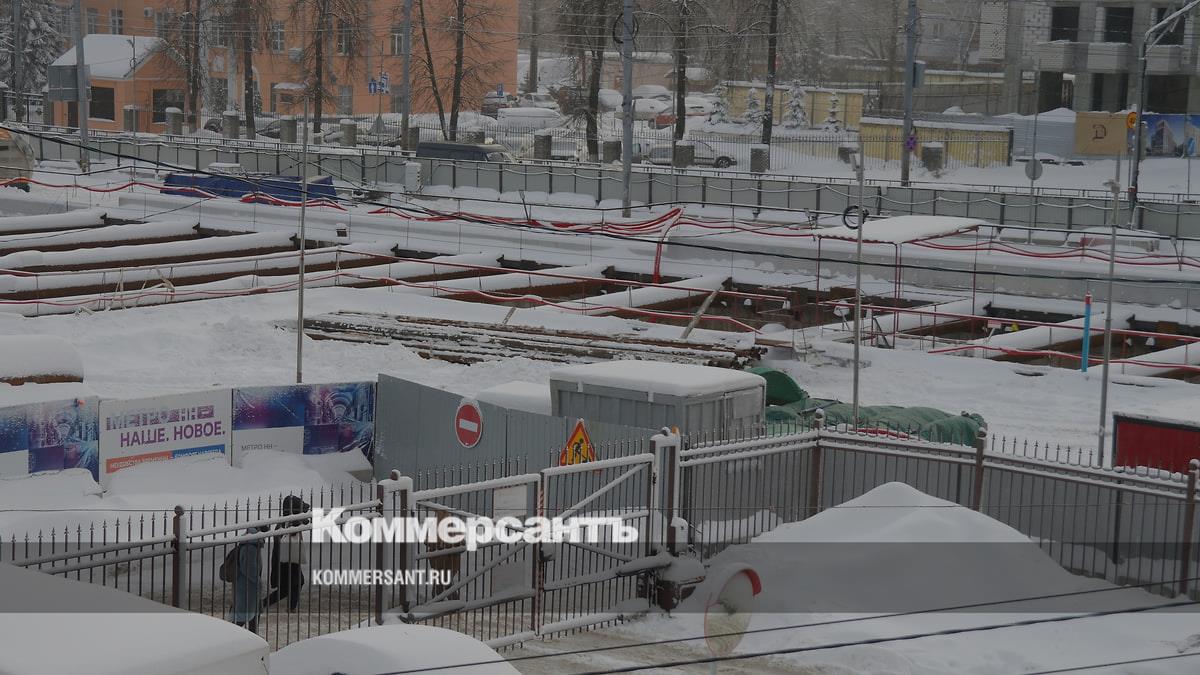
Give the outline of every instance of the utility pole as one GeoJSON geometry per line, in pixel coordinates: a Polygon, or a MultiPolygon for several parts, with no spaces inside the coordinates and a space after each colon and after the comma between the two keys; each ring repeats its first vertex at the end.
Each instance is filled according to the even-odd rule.
{"type": "Polygon", "coordinates": [[[12,0],[12,19],[13,23],[12,40],[13,49],[12,56],[12,91],[14,95],[14,116],[17,121],[26,121],[23,112],[24,86],[23,60],[23,52],[22,7],[21,0],[12,0]]]}
{"type": "Polygon", "coordinates": [[[632,160],[633,146],[633,109],[632,82],[633,76],[634,0],[623,0],[622,29],[623,92],[622,141],[622,217],[630,218],[632,160]]]}
{"type": "Polygon", "coordinates": [[[913,102],[915,71],[915,61],[917,41],[917,33],[918,15],[917,0],[908,0],[908,10],[905,28],[906,34],[905,75],[903,95],[904,112],[902,137],[904,144],[904,150],[902,154],[901,175],[901,183],[906,186],[909,184],[910,176],[911,156],[912,152],[909,147],[909,141],[913,133],[913,102]]]}
{"type": "Polygon", "coordinates": [[[764,101],[764,113],[761,137],[761,143],[768,146],[768,153],[773,129],[774,103],[774,92],[776,80],[777,41],[778,27],[778,0],[770,0],[770,14],[768,22],[767,51],[767,71],[764,101]]]}
{"type": "Polygon", "coordinates": [[[858,185],[858,214],[856,238],[855,278],[854,335],[853,357],[854,361],[853,378],[853,390],[852,423],[857,427],[860,409],[860,354],[862,339],[862,256],[863,234],[866,214],[865,207],[865,158],[863,138],[859,134],[856,168],[856,177],[858,185]]]}
{"type": "Polygon", "coordinates": [[[540,0],[530,0],[531,20],[531,36],[529,50],[529,68],[526,83],[526,91],[531,94],[538,91],[539,48],[540,34],[540,0]]]}
{"type": "Polygon", "coordinates": [[[299,225],[298,289],[297,310],[296,380],[297,385],[303,383],[302,367],[303,363],[304,311],[306,228],[306,207],[308,199],[308,172],[309,98],[307,92],[304,101],[304,117],[301,128],[302,138],[301,161],[301,199],[299,225]]]}
{"type": "Polygon", "coordinates": [[[1143,223],[1142,210],[1139,206],[1139,186],[1140,166],[1144,150],[1144,116],[1147,106],[1147,60],[1149,48],[1156,45],[1176,21],[1180,21],[1198,5],[1200,5],[1200,0],[1193,0],[1180,9],[1169,15],[1146,31],[1140,50],[1138,87],[1139,95],[1134,152],[1129,189],[1131,215],[1130,226],[1140,229],[1143,223]]]}
{"type": "Polygon", "coordinates": [[[411,109],[411,44],[413,0],[404,0],[401,43],[402,59],[401,95],[402,99],[401,139],[403,147],[407,150],[416,150],[407,146],[408,140],[411,109]]]}
{"type": "Polygon", "coordinates": [[[74,0],[74,12],[75,16],[74,31],[76,62],[76,90],[77,99],[76,103],[77,119],[79,125],[80,155],[79,163],[81,171],[86,173],[89,168],[88,146],[89,140],[88,136],[89,100],[88,92],[89,86],[85,55],[83,29],[83,14],[81,0],[74,0]]]}

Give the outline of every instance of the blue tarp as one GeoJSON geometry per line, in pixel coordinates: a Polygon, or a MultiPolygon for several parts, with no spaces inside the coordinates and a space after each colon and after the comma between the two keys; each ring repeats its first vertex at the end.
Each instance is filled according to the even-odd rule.
{"type": "MultiPolygon", "coordinates": [[[[168,174],[164,182],[163,194],[194,196],[197,189],[217,196],[240,198],[251,193],[263,193],[279,199],[291,201],[301,201],[300,177],[283,175],[248,176],[244,177],[181,172],[168,174]]],[[[336,193],[330,176],[321,176],[308,181],[308,199],[336,198],[336,193]]]]}

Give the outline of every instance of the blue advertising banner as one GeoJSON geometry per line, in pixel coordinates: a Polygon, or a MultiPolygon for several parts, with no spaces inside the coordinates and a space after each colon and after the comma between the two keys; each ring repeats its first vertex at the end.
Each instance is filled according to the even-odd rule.
{"type": "Polygon", "coordinates": [[[373,461],[374,449],[375,387],[373,382],[323,384],[241,388],[233,390],[233,461],[239,465],[244,452],[261,449],[310,455],[358,452],[369,462],[373,461]]]}
{"type": "Polygon", "coordinates": [[[1143,116],[1146,124],[1146,151],[1149,156],[1184,157],[1193,156],[1196,146],[1196,139],[1200,137],[1200,115],[1168,114],[1147,114],[1143,116]]]}
{"type": "Polygon", "coordinates": [[[78,468],[88,470],[95,480],[99,480],[98,436],[98,399],[89,397],[69,400],[30,404],[0,409],[0,475],[11,476],[78,468]]]}

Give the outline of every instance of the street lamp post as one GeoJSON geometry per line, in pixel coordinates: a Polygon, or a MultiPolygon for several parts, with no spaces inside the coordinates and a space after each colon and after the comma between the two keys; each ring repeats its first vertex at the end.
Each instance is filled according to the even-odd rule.
{"type": "Polygon", "coordinates": [[[301,199],[299,225],[298,289],[297,310],[296,378],[296,384],[301,384],[303,380],[302,371],[303,359],[304,318],[305,263],[306,235],[306,209],[308,198],[308,118],[309,114],[308,99],[307,94],[304,99],[303,118],[301,129],[302,136],[301,155],[301,173],[300,177],[301,199]]]}
{"type": "Polygon", "coordinates": [[[858,185],[858,216],[856,232],[855,283],[853,370],[853,395],[852,418],[853,423],[857,428],[860,405],[860,354],[862,338],[862,257],[863,233],[865,221],[865,157],[862,136],[860,131],[856,167],[856,174],[858,185]]]}
{"type": "Polygon", "coordinates": [[[1140,229],[1143,223],[1142,211],[1139,207],[1139,188],[1140,166],[1144,150],[1144,121],[1143,116],[1147,107],[1147,58],[1149,48],[1157,44],[1176,21],[1181,20],[1194,8],[1200,4],[1200,0],[1192,0],[1180,9],[1166,17],[1146,31],[1140,50],[1139,67],[1139,100],[1136,125],[1134,154],[1129,188],[1131,216],[1130,224],[1140,229]]]}

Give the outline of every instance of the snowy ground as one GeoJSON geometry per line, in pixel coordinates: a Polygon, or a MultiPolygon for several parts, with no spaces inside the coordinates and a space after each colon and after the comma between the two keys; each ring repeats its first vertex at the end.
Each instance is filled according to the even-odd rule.
{"type": "MultiPolygon", "coordinates": [[[[932,498],[894,482],[808,520],[782,526],[747,545],[730,548],[711,562],[710,572],[731,564],[748,564],[761,576],[763,592],[753,601],[748,634],[733,654],[749,654],[1072,615],[1159,605],[1169,600],[1136,590],[1122,589],[1067,573],[1014,530],[966,508],[932,498]],[[928,612],[906,616],[848,621],[878,614],[1087,591],[1091,592],[1022,611],[1000,605],[987,612],[928,612]],[[866,610],[873,596],[896,593],[912,597],[911,609],[866,610]],[[930,560],[909,543],[962,546],[956,559],[930,560]],[[888,542],[889,557],[856,556],[875,542],[888,542]],[[857,607],[856,615],[835,611],[834,606],[857,607]],[[944,603],[930,598],[944,596],[952,588],[954,600],[944,603]],[[832,621],[844,623],[800,628],[786,627],[832,621]]],[[[1004,675],[1137,659],[1190,655],[1186,658],[1093,671],[1109,673],[1194,673],[1200,658],[1200,625],[1190,608],[1087,619],[722,662],[717,673],[895,673],[1004,675]]],[[[713,585],[701,585],[673,616],[655,615],[605,630],[531,644],[508,655],[524,674],[572,673],[709,657],[704,639],[705,629],[704,607],[716,597],[713,585]],[[681,640],[665,645],[551,656],[557,654],[664,640],[681,640]]],[[[644,672],[709,673],[707,664],[684,668],[650,669],[644,672]]]]}

